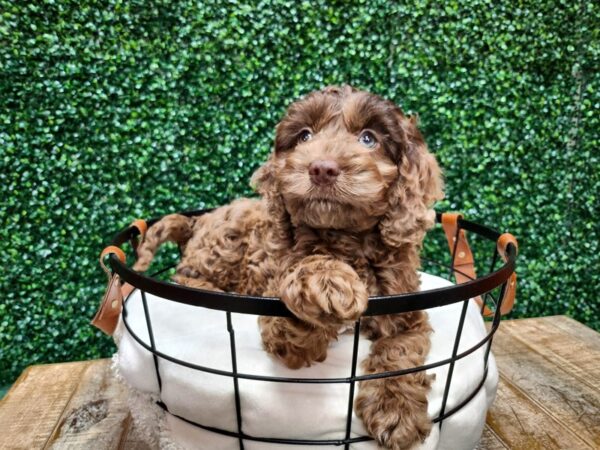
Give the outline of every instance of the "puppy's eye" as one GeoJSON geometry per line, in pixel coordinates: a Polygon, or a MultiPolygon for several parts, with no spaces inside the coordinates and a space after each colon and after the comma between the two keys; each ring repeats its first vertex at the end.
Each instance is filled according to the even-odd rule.
{"type": "Polygon", "coordinates": [[[302,130],[299,135],[299,139],[298,137],[299,142],[305,142],[309,141],[313,137],[312,133],[308,130],[302,130]]]}
{"type": "Polygon", "coordinates": [[[359,142],[366,147],[370,148],[374,148],[376,146],[377,142],[376,138],[375,137],[372,132],[366,131],[364,131],[359,137],[359,142]]]}

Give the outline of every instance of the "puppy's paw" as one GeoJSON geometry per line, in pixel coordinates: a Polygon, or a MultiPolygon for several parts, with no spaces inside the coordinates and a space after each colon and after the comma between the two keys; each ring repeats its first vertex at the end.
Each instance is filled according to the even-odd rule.
{"type": "Polygon", "coordinates": [[[375,439],[381,447],[392,450],[408,450],[423,442],[431,431],[432,423],[427,413],[427,401],[426,396],[428,387],[419,383],[403,382],[401,376],[399,380],[389,379],[363,381],[355,402],[355,410],[357,414],[363,421],[369,435],[375,439]]]}
{"type": "Polygon", "coordinates": [[[290,319],[279,317],[259,317],[259,323],[263,344],[266,351],[278,359],[291,369],[297,369],[310,366],[313,362],[321,362],[326,359],[329,341],[337,336],[335,330],[316,329],[310,325],[295,319],[290,319]]]}
{"type": "Polygon", "coordinates": [[[368,299],[367,289],[355,271],[347,264],[331,257],[320,255],[304,258],[283,280],[280,293],[281,299],[286,305],[299,319],[318,327],[326,327],[332,324],[340,324],[345,322],[357,320],[367,307],[368,299]]]}

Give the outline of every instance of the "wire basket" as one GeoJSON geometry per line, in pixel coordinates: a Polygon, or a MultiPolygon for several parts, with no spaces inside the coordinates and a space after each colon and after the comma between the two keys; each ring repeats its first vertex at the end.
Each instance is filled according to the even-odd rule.
{"type": "MultiPolygon", "coordinates": [[[[445,271],[448,277],[454,276],[458,284],[442,288],[398,295],[371,297],[364,316],[402,313],[433,308],[463,302],[451,357],[421,366],[373,374],[357,375],[358,346],[360,331],[360,319],[354,323],[352,357],[348,363],[350,376],[334,378],[295,378],[259,375],[238,372],[235,331],[231,318],[232,313],[266,316],[292,317],[292,314],[278,298],[258,297],[195,289],[161,280],[155,278],[173,268],[176,264],[168,265],[149,276],[137,272],[128,267],[120,247],[129,240],[136,254],[137,237],[145,231],[146,224],[131,226],[118,233],[102,256],[109,254],[109,262],[114,276],[118,276],[126,288],[121,316],[124,326],[138,344],[152,354],[159,393],[167,380],[162,380],[159,369],[161,359],[190,369],[231,378],[234,390],[237,425],[236,432],[197,423],[179,415],[172,415],[204,430],[239,439],[239,449],[244,449],[244,441],[251,441],[287,445],[344,446],[347,450],[351,444],[372,440],[370,436],[350,437],[355,383],[362,381],[399,376],[449,365],[440,414],[432,420],[441,428],[446,419],[469,403],[483,387],[488,373],[488,362],[493,336],[498,328],[501,316],[509,311],[514,299],[516,277],[514,273],[517,254],[517,242],[509,233],[501,234],[490,228],[463,219],[460,215],[437,213],[437,223],[442,223],[451,250],[449,263],[423,258],[424,265],[434,271],[445,271]],[[242,409],[240,403],[239,379],[278,383],[333,384],[340,383],[349,384],[345,436],[338,439],[317,440],[277,438],[244,434],[242,427],[242,409]],[[146,293],[179,303],[224,311],[231,353],[231,370],[221,370],[192,363],[162,352],[157,349],[146,293]],[[483,378],[461,403],[450,409],[446,408],[455,363],[484,346],[483,378]],[[476,299],[481,307],[481,313],[491,321],[487,335],[475,345],[459,353],[459,345],[470,299],[476,299]],[[136,334],[128,322],[128,298],[133,289],[140,290],[149,342],[145,341],[136,334]],[[475,248],[479,261],[484,254],[490,255],[486,274],[475,277],[474,263],[465,230],[478,237],[480,246],[475,248]]],[[[182,212],[185,216],[195,216],[210,212],[208,210],[182,212]]],[[[157,404],[170,414],[168,406],[161,400],[157,404]]],[[[161,218],[148,221],[148,227],[161,218]]]]}

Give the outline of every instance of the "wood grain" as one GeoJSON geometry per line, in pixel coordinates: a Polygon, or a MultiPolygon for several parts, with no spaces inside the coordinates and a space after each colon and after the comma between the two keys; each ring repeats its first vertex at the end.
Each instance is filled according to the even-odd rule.
{"type": "Polygon", "coordinates": [[[116,449],[128,430],[129,420],[129,409],[126,403],[126,393],[124,387],[116,380],[110,368],[110,360],[92,361],[82,374],[78,387],[62,414],[58,423],[46,447],[57,450],[93,448],[97,450],[116,449]]]}
{"type": "Polygon", "coordinates": [[[494,432],[490,427],[486,424],[481,438],[476,450],[504,450],[509,448],[506,445],[494,432]]]}
{"type": "Polygon", "coordinates": [[[0,448],[7,449],[35,449],[44,448],[49,440],[66,406],[71,399],[78,385],[82,373],[91,364],[87,362],[76,362],[74,363],[42,365],[28,367],[17,380],[7,394],[0,402],[0,448]]]}
{"type": "Polygon", "coordinates": [[[497,398],[488,414],[487,426],[503,443],[507,448],[516,449],[543,448],[554,449],[600,448],[600,392],[596,375],[600,358],[600,334],[569,318],[559,316],[553,317],[503,321],[494,339],[493,350],[501,375],[497,398]]]}
{"type": "MultiPolygon", "coordinates": [[[[544,409],[547,414],[574,432],[591,447],[600,448],[600,391],[580,382],[579,378],[570,371],[569,367],[577,364],[577,354],[571,357],[569,366],[557,364],[556,360],[531,350],[530,345],[515,337],[510,332],[498,333],[493,345],[496,353],[496,358],[502,374],[502,382],[509,382],[527,395],[529,401],[544,409]]],[[[568,343],[573,338],[563,337],[568,343]]],[[[528,329],[523,326],[523,332],[528,329]]]]}
{"type": "Polygon", "coordinates": [[[556,419],[543,407],[532,401],[528,395],[503,377],[498,387],[497,398],[487,417],[487,424],[508,448],[525,450],[534,449],[591,449],[595,448],[578,436],[569,426],[556,419]]]}
{"type": "MultiPolygon", "coordinates": [[[[600,390],[600,338],[597,333],[581,324],[561,316],[553,317],[507,321],[502,323],[500,328],[502,333],[527,345],[532,353],[541,355],[553,364],[559,366],[565,371],[576,377],[579,383],[587,385],[596,390],[600,390]]],[[[495,353],[499,350],[494,348],[495,353]]]]}

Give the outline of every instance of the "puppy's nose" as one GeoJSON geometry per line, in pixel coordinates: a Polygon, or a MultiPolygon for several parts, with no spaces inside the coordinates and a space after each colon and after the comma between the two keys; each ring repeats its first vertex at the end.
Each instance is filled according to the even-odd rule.
{"type": "Polygon", "coordinates": [[[309,166],[309,174],[312,182],[319,185],[330,184],[334,182],[340,173],[339,165],[335,161],[329,160],[314,160],[309,166]]]}

